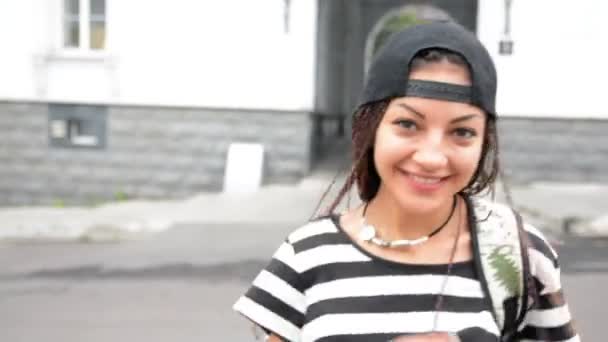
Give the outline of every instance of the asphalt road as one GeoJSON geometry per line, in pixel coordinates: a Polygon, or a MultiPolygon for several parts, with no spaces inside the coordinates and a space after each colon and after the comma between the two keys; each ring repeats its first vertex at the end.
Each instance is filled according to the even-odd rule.
{"type": "MultiPolygon", "coordinates": [[[[119,243],[52,243],[46,242],[0,243],[0,340],[13,342],[54,341],[71,342],[92,341],[254,341],[250,325],[230,309],[233,302],[249,283],[294,224],[283,224],[236,226],[226,225],[178,227],[158,235],[119,243]]],[[[584,341],[604,341],[602,329],[608,315],[606,289],[608,285],[608,241],[568,238],[560,249],[564,287],[584,341]]]]}

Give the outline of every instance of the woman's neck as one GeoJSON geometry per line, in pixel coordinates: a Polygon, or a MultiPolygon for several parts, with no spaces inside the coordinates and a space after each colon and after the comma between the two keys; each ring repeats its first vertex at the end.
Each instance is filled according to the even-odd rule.
{"type": "Polygon", "coordinates": [[[370,201],[365,214],[367,222],[375,226],[378,232],[381,237],[388,240],[409,239],[416,239],[429,234],[446,222],[449,219],[444,229],[450,226],[456,221],[451,214],[455,199],[457,201],[456,206],[463,205],[458,196],[446,198],[439,206],[426,210],[413,207],[404,207],[398,203],[395,199],[384,191],[379,191],[375,198],[370,201]]]}

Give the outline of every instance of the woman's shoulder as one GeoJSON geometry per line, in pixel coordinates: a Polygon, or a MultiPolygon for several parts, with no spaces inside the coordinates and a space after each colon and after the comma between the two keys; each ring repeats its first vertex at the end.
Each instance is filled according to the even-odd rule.
{"type": "Polygon", "coordinates": [[[352,242],[339,226],[339,216],[328,216],[315,219],[293,230],[287,237],[279,249],[275,257],[288,264],[296,271],[301,274],[314,269],[337,262],[352,261],[366,261],[370,259],[358,251],[352,242]]]}
{"type": "MultiPolygon", "coordinates": [[[[488,225],[496,229],[504,229],[505,225],[517,225],[517,221],[514,215],[519,215],[516,210],[505,204],[480,198],[473,198],[472,205],[477,220],[482,222],[487,221],[488,225]]],[[[524,239],[528,242],[527,246],[531,254],[540,254],[556,268],[558,265],[558,255],[544,232],[527,220],[523,215],[521,221],[522,231],[525,235],[524,239]]]]}
{"type": "Polygon", "coordinates": [[[337,225],[338,217],[333,215],[328,215],[315,218],[291,231],[287,236],[286,242],[292,245],[294,245],[307,240],[318,238],[325,236],[339,233],[340,231],[337,225]]]}

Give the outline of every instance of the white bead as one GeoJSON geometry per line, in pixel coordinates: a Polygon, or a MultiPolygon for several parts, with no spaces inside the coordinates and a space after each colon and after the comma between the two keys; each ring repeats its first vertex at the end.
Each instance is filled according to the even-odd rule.
{"type": "Polygon", "coordinates": [[[371,241],[375,236],[376,235],[375,230],[373,226],[365,225],[361,230],[359,233],[359,238],[363,241],[371,241]]]}

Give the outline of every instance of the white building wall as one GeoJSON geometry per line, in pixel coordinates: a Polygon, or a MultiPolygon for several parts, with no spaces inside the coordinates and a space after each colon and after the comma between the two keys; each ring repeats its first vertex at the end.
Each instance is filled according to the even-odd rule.
{"type": "Polygon", "coordinates": [[[0,1],[0,41],[2,45],[0,56],[0,98],[9,97],[16,97],[31,96],[33,93],[33,57],[38,41],[36,33],[37,20],[35,5],[34,1],[0,1]]]}
{"type": "MultiPolygon", "coordinates": [[[[311,110],[314,102],[316,19],[316,0],[291,0],[289,33],[284,32],[284,0],[243,0],[201,1],[192,0],[124,1],[108,0],[107,49],[101,54],[67,55],[60,50],[61,20],[61,0],[0,0],[0,39],[3,43],[0,65],[0,99],[159,105],[252,108],[273,108],[287,110],[311,110]]],[[[479,0],[478,34],[493,55],[499,72],[498,111],[505,116],[585,118],[608,118],[608,108],[604,103],[608,65],[608,23],[603,19],[608,11],[608,2],[592,0],[513,0],[511,19],[512,38],[515,43],[513,56],[498,56],[498,46],[504,25],[504,1],[479,0]]]]}
{"type": "Polygon", "coordinates": [[[251,1],[247,0],[199,1],[194,0],[158,1],[131,0],[127,1],[107,0],[107,49],[101,53],[66,53],[59,48],[61,44],[61,0],[12,0],[0,2],[0,37],[5,44],[3,50],[7,51],[0,64],[0,99],[159,105],[281,109],[286,110],[311,110],[314,102],[314,77],[316,26],[316,0],[291,0],[288,33],[284,28],[284,0],[251,1]]]}
{"type": "Polygon", "coordinates": [[[608,72],[608,23],[605,19],[608,12],[608,2],[593,0],[513,0],[511,14],[511,35],[514,42],[514,54],[509,56],[498,55],[498,46],[504,27],[504,1],[490,0],[479,0],[478,35],[493,55],[498,68],[499,82],[497,105],[499,113],[507,116],[540,117],[589,118],[608,118],[608,106],[605,106],[608,72]]]}

